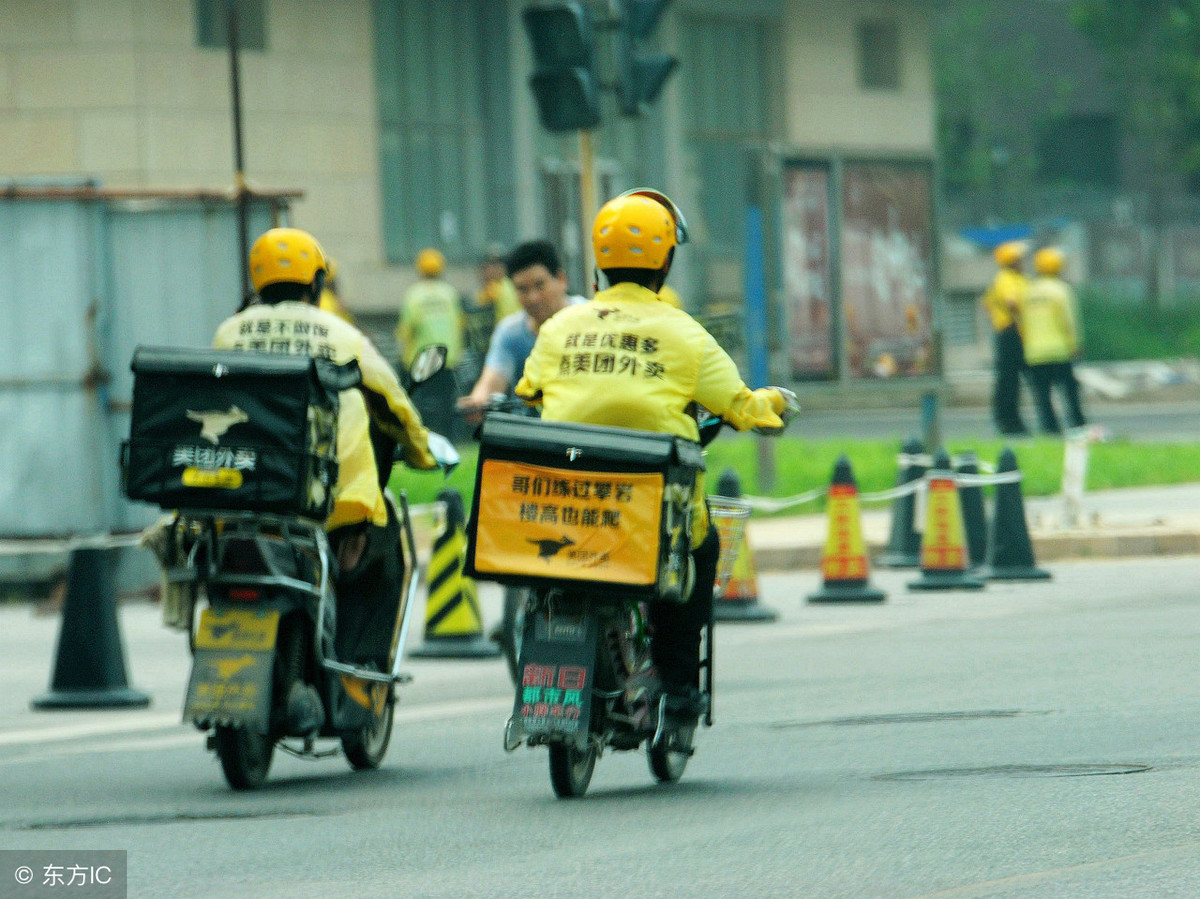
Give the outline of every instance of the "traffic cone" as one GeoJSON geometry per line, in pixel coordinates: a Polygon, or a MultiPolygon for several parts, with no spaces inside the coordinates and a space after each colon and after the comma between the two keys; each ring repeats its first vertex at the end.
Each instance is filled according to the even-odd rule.
{"type": "Polygon", "coordinates": [[[918,590],[953,589],[982,589],[985,585],[985,581],[967,574],[969,562],[965,540],[962,512],[950,459],[943,448],[936,454],[928,478],[926,504],[925,528],[922,540],[921,563],[922,578],[908,584],[909,589],[918,590]]]}
{"type": "MultiPolygon", "coordinates": [[[[893,500],[890,538],[887,550],[878,558],[878,564],[891,568],[915,568],[920,564],[921,534],[915,529],[915,493],[909,493],[893,500]]],[[[906,458],[899,471],[897,479],[897,488],[924,478],[926,468],[914,459],[924,451],[919,439],[911,438],[901,448],[906,458]]]]}
{"type": "Polygon", "coordinates": [[[31,707],[36,710],[100,708],[140,708],[150,705],[150,696],[128,686],[117,614],[114,549],[91,548],[72,551],[50,692],[31,700],[31,707]]]}
{"type": "Polygon", "coordinates": [[[502,649],[493,641],[484,637],[476,582],[462,573],[466,547],[464,502],[456,490],[445,489],[436,496],[446,510],[443,530],[434,538],[427,574],[428,592],[423,643],[409,654],[414,657],[463,658],[493,658],[500,655],[502,649]]]}
{"type": "MultiPolygon", "coordinates": [[[[744,526],[740,531],[732,569],[723,595],[714,598],[714,621],[775,621],[778,613],[762,605],[759,601],[757,570],[744,526]]],[[[725,469],[718,480],[716,494],[736,499],[742,496],[740,479],[735,470],[725,469]]],[[[722,556],[729,552],[729,533],[723,530],[720,518],[713,517],[712,524],[718,528],[722,545],[721,550],[722,556]]]]}
{"type": "MultiPolygon", "coordinates": [[[[1036,567],[1031,541],[1028,533],[1020,481],[997,484],[992,525],[989,531],[985,565],[980,576],[996,580],[1043,580],[1052,577],[1049,572],[1036,567]]],[[[1007,446],[1002,452],[998,461],[997,474],[1018,471],[1015,453],[1007,446]]]]}
{"type": "MultiPolygon", "coordinates": [[[[976,569],[986,564],[987,544],[987,526],[984,495],[982,486],[976,485],[959,485],[958,489],[968,550],[968,568],[976,569]]],[[[956,471],[960,475],[978,475],[979,471],[977,458],[974,453],[966,452],[960,458],[956,471]]]]}
{"type": "Polygon", "coordinates": [[[821,563],[823,581],[821,590],[808,596],[809,603],[853,602],[882,602],[886,597],[886,593],[868,585],[869,567],[862,532],[857,488],[848,458],[843,454],[836,462],[828,495],[828,532],[821,563]]]}

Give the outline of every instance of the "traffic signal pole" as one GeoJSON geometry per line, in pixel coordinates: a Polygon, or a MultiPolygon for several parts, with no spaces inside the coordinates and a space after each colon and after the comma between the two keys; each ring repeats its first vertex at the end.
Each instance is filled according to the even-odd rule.
{"type": "Polygon", "coordinates": [[[612,90],[616,95],[619,113],[628,116],[640,116],[644,105],[654,101],[678,61],[667,54],[642,52],[638,44],[651,36],[670,0],[607,0],[609,15],[595,21],[581,0],[534,3],[525,7],[521,13],[535,60],[530,82],[541,123],[549,132],[577,131],[580,175],[580,209],[585,280],[591,280],[594,266],[590,235],[597,208],[592,131],[601,124],[601,89],[612,90]],[[596,29],[613,33],[615,80],[610,84],[602,84],[594,46],[596,29]]]}
{"type": "Polygon", "coordinates": [[[579,129],[578,140],[580,175],[580,202],[582,234],[582,250],[586,283],[583,287],[585,294],[590,294],[594,288],[595,264],[591,239],[591,230],[597,211],[596,184],[594,174],[594,156],[591,129],[579,129]]]}

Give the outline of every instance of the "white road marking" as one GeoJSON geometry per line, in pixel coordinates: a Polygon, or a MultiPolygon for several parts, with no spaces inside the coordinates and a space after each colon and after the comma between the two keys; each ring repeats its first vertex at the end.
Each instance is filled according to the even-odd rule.
{"type": "MultiPolygon", "coordinates": [[[[191,745],[203,746],[204,735],[189,724],[181,723],[180,714],[126,714],[115,718],[24,730],[0,734],[0,747],[16,748],[61,743],[70,744],[41,750],[34,754],[24,754],[0,760],[0,766],[58,756],[123,751],[149,751],[191,745]],[[71,742],[83,739],[143,733],[147,736],[127,739],[94,740],[84,743],[71,742]],[[153,733],[159,731],[181,731],[177,733],[153,733]]],[[[512,699],[495,697],[444,703],[431,703],[406,708],[399,704],[394,715],[396,725],[482,715],[501,715],[512,707],[512,699]]]]}

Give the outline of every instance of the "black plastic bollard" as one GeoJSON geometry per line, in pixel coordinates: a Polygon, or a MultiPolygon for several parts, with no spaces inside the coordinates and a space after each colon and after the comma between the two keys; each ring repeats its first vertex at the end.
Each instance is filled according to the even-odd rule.
{"type": "MultiPolygon", "coordinates": [[[[980,574],[988,579],[1001,580],[1042,580],[1051,578],[1050,573],[1036,566],[1032,545],[1028,532],[1023,502],[1021,483],[997,484],[992,525],[989,531],[986,563],[980,574]]],[[[997,474],[1018,471],[1015,454],[1011,448],[1005,447],[998,461],[997,474]]]]}
{"type": "Polygon", "coordinates": [[[151,701],[149,696],[128,686],[117,612],[115,581],[115,549],[76,549],[71,556],[50,692],[34,699],[30,704],[34,710],[147,707],[151,701]]]}
{"type": "MultiPolygon", "coordinates": [[[[891,568],[914,568],[920,565],[921,537],[915,527],[915,494],[910,493],[893,500],[890,537],[887,548],[877,561],[880,566],[891,568]]],[[[926,468],[915,461],[911,461],[901,466],[896,480],[899,487],[924,478],[926,468]]],[[[919,455],[924,451],[920,441],[913,437],[902,446],[902,452],[911,458],[919,455]]]]}
{"type": "MultiPolygon", "coordinates": [[[[960,485],[958,490],[964,525],[970,568],[978,568],[986,563],[988,532],[983,488],[978,485],[960,485]]],[[[977,458],[974,453],[968,452],[961,455],[956,471],[959,475],[978,475],[979,471],[977,458]]]]}

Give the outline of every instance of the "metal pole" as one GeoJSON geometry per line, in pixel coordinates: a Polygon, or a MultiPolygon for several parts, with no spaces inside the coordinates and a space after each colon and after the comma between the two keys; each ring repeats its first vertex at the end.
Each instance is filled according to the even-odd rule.
{"type": "Polygon", "coordinates": [[[226,0],[228,23],[228,41],[230,60],[236,197],[238,230],[238,250],[237,269],[240,274],[243,295],[241,309],[248,305],[252,297],[248,273],[248,209],[248,195],[244,175],[239,55],[239,33],[238,29],[237,0],[226,0]]]}
{"type": "Polygon", "coordinates": [[[594,275],[594,263],[591,236],[591,229],[596,215],[597,205],[594,171],[594,160],[591,131],[587,129],[579,129],[580,200],[581,220],[581,252],[584,265],[585,284],[583,290],[585,295],[590,294],[594,275]]]}
{"type": "MultiPolygon", "coordinates": [[[[765,191],[759,154],[752,150],[745,155],[747,177],[744,240],[745,330],[751,386],[755,388],[766,386],[769,379],[769,349],[767,335],[768,313],[764,245],[764,221],[765,191]]],[[[759,438],[757,442],[757,456],[759,487],[766,492],[774,489],[775,475],[774,445],[769,439],[759,438]]]]}

